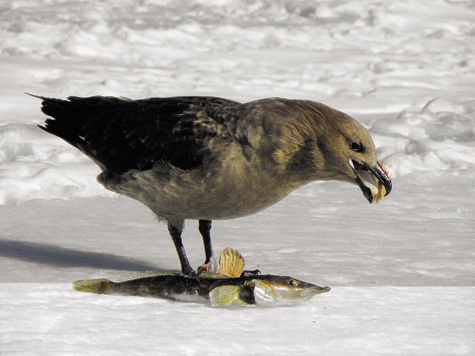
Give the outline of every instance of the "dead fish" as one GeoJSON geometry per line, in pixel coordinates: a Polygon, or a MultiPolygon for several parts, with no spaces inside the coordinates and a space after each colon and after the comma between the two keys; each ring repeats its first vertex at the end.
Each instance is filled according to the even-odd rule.
{"type": "Polygon", "coordinates": [[[158,297],[186,301],[204,301],[213,306],[246,305],[279,306],[295,304],[307,301],[315,295],[330,291],[330,287],[321,287],[286,276],[270,275],[245,275],[235,278],[213,273],[203,273],[197,277],[181,274],[162,272],[150,272],[145,275],[120,282],[114,282],[107,279],[81,280],[73,283],[73,288],[79,291],[103,294],[117,294],[137,296],[158,297]]]}

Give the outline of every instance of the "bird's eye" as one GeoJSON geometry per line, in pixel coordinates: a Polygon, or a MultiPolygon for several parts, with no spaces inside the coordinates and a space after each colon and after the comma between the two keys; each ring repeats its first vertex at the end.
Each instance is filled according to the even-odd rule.
{"type": "Polygon", "coordinates": [[[361,152],[363,149],[361,144],[357,142],[351,142],[350,145],[351,150],[355,151],[356,152],[361,152]]]}

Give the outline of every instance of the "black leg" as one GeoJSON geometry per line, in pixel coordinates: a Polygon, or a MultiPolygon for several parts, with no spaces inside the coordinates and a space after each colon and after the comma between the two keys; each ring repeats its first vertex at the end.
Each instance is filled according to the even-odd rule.
{"type": "Polygon", "coordinates": [[[211,220],[199,220],[199,230],[202,236],[205,252],[206,259],[204,263],[207,264],[209,263],[212,256],[213,252],[210,233],[212,222],[211,220]]]}
{"type": "Polygon", "coordinates": [[[196,275],[196,273],[191,266],[186,255],[185,249],[183,245],[181,235],[183,230],[175,227],[168,223],[168,229],[174,243],[176,250],[178,254],[181,266],[182,273],[186,275],[196,275]]]}

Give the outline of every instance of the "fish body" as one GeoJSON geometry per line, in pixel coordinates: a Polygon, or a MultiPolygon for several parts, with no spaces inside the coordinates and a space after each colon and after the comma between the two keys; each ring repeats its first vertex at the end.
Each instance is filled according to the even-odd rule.
{"type": "Polygon", "coordinates": [[[289,305],[307,301],[315,295],[329,291],[330,287],[321,287],[286,276],[270,275],[245,275],[238,278],[232,278],[222,275],[211,273],[203,273],[197,277],[181,274],[161,272],[152,272],[143,277],[132,278],[121,282],[114,282],[107,279],[81,280],[72,283],[75,290],[100,294],[118,294],[135,296],[156,297],[188,301],[205,301],[214,306],[245,305],[259,305],[268,306],[289,305]]]}

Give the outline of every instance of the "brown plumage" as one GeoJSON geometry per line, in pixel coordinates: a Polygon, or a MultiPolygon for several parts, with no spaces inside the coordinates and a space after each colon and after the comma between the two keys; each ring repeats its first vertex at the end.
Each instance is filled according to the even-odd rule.
{"type": "Polygon", "coordinates": [[[42,112],[49,116],[42,129],[62,138],[91,158],[102,170],[97,179],[107,189],[140,201],[147,206],[161,219],[166,221],[179,256],[182,270],[186,275],[195,273],[188,261],[181,239],[185,219],[199,219],[199,228],[204,242],[207,264],[212,254],[210,232],[211,220],[236,218],[256,213],[278,202],[295,189],[315,180],[335,180],[358,184],[370,203],[391,191],[391,181],[377,160],[373,142],[368,132],[355,120],[347,115],[317,102],[275,98],[259,100],[242,104],[234,101],[212,97],[181,97],[134,100],[98,96],[86,98],[73,97],[63,100],[37,96],[42,100],[42,112]],[[378,193],[378,187],[384,187],[384,194],[378,193]]]}

